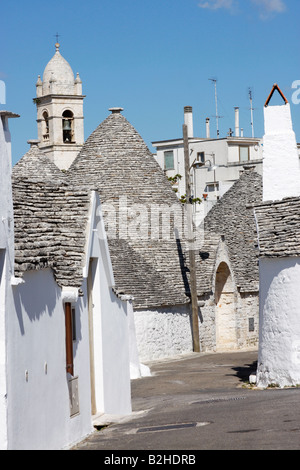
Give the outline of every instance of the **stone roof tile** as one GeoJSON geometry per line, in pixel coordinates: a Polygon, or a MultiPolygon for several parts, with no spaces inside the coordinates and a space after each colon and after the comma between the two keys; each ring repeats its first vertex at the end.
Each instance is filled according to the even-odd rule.
{"type": "Polygon", "coordinates": [[[32,145],[28,152],[13,166],[12,173],[12,177],[26,177],[39,179],[44,180],[49,180],[53,181],[53,178],[58,179],[64,179],[64,174],[45,154],[37,145],[32,145]]]}
{"type": "Polygon", "coordinates": [[[58,286],[69,286],[81,288],[82,283],[82,274],[84,259],[86,239],[85,235],[90,201],[90,193],[71,186],[65,182],[56,181],[52,182],[18,177],[14,176],[12,181],[15,235],[15,277],[22,277],[26,271],[38,270],[45,268],[52,268],[58,286]]]}
{"type": "Polygon", "coordinates": [[[286,198],[279,201],[270,201],[258,205],[254,205],[255,214],[258,226],[259,240],[259,251],[260,257],[272,258],[277,257],[283,257],[300,256],[300,229],[299,225],[300,215],[300,198],[286,198]]]}

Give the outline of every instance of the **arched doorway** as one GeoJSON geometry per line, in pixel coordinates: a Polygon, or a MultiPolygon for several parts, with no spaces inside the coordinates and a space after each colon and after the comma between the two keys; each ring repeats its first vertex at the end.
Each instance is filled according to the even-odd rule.
{"type": "Polygon", "coordinates": [[[236,317],[235,304],[234,285],[231,273],[229,267],[225,262],[221,262],[216,273],[215,291],[216,313],[215,317],[216,335],[216,347],[217,351],[233,350],[237,348],[237,334],[236,317]]]}

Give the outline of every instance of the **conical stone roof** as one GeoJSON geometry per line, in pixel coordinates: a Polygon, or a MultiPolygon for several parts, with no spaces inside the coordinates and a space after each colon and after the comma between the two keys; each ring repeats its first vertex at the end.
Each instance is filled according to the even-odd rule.
{"type": "Polygon", "coordinates": [[[37,145],[32,145],[28,151],[14,166],[12,170],[12,178],[25,178],[41,180],[45,181],[46,180],[53,181],[53,179],[60,179],[64,178],[64,174],[62,172],[43,152],[37,145]]]}
{"type": "Polygon", "coordinates": [[[164,229],[169,232],[164,239],[154,231],[161,230],[153,220],[160,209],[166,209],[165,214],[173,208],[182,214],[182,206],[162,170],[155,160],[144,141],[135,129],[121,113],[121,109],[113,108],[111,113],[95,130],[87,140],[79,154],[67,172],[67,177],[75,185],[93,188],[99,192],[103,211],[113,216],[116,223],[116,232],[112,234],[109,226],[107,232],[117,290],[133,296],[135,307],[139,309],[188,303],[184,281],[185,273],[183,248],[174,237],[171,223],[164,225],[164,229]],[[143,222],[145,230],[139,231],[143,222]]]}
{"type": "Polygon", "coordinates": [[[262,177],[253,168],[242,171],[240,177],[207,214],[203,222],[205,237],[204,244],[201,249],[197,261],[198,294],[202,295],[213,292],[213,281],[214,273],[217,267],[215,263],[219,242],[222,238],[226,244],[235,282],[237,287],[241,293],[259,292],[258,243],[255,218],[253,211],[249,206],[261,202],[262,198],[262,177]]]}
{"type": "Polygon", "coordinates": [[[33,145],[12,169],[12,184],[14,215],[15,243],[15,277],[22,277],[25,272],[47,268],[52,268],[55,279],[59,286],[70,286],[80,288],[82,284],[83,268],[85,259],[84,254],[86,239],[86,227],[90,202],[90,191],[72,187],[65,177],[63,172],[49,159],[37,145],[33,145]]]}

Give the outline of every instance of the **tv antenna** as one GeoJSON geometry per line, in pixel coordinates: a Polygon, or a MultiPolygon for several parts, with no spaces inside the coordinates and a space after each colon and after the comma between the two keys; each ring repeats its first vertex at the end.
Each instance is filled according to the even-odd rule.
{"type": "Polygon", "coordinates": [[[217,134],[217,138],[219,138],[219,118],[223,117],[221,116],[219,116],[218,113],[218,106],[217,89],[217,79],[213,78],[208,79],[213,82],[215,90],[215,97],[216,115],[214,117],[216,118],[217,134]]]}
{"type": "Polygon", "coordinates": [[[252,137],[253,139],[254,137],[254,127],[253,116],[253,112],[255,108],[253,108],[253,101],[252,90],[253,89],[249,88],[248,92],[250,103],[251,120],[252,137]]]}

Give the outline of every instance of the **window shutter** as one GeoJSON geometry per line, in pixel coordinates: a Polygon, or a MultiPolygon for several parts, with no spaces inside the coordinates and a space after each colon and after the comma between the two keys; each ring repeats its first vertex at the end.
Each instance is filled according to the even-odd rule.
{"type": "Polygon", "coordinates": [[[66,371],[73,375],[74,370],[73,363],[73,341],[72,320],[72,312],[71,303],[65,303],[65,319],[66,341],[66,371]]]}

